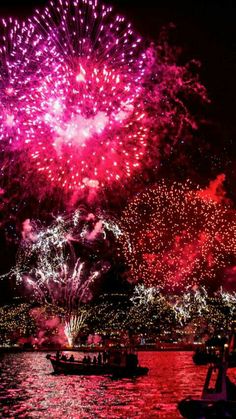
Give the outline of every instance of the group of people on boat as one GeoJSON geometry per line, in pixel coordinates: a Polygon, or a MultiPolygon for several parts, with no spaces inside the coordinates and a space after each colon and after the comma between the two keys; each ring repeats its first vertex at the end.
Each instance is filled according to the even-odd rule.
{"type": "Polygon", "coordinates": [[[91,364],[91,363],[99,365],[103,365],[109,363],[110,355],[110,353],[105,351],[101,354],[100,351],[97,356],[95,354],[92,359],[89,354],[88,356],[85,355],[82,361],[85,364],[91,364]]]}
{"type": "MultiPolygon", "coordinates": [[[[86,365],[92,364],[96,365],[103,365],[109,363],[110,357],[110,353],[106,351],[104,351],[101,355],[100,351],[97,356],[95,354],[92,359],[90,355],[87,356],[85,354],[82,360],[82,363],[86,365]]],[[[77,362],[81,362],[81,360],[80,359],[76,360],[75,359],[73,354],[70,355],[70,357],[67,357],[66,354],[62,353],[58,350],[56,353],[56,360],[58,361],[77,362]]]]}
{"type": "Polygon", "coordinates": [[[127,348],[121,347],[116,348],[112,347],[93,355],[88,353],[84,355],[83,359],[75,359],[73,354],[68,358],[65,353],[59,351],[58,350],[54,356],[49,354],[45,357],[50,360],[55,373],[64,374],[93,375],[109,375],[118,378],[140,376],[147,375],[149,368],[140,366],[139,363],[137,354],[132,347],[127,348]]]}
{"type": "Polygon", "coordinates": [[[84,355],[83,359],[75,359],[72,353],[69,358],[63,353],[59,351],[56,352],[56,361],[61,361],[73,363],[81,363],[85,365],[111,366],[118,367],[125,367],[129,369],[135,370],[138,366],[138,359],[137,354],[130,352],[126,350],[114,350],[112,351],[106,351],[100,352],[92,357],[88,354],[89,355],[84,355]]]}
{"type": "Polygon", "coordinates": [[[65,361],[74,362],[75,360],[74,356],[72,353],[71,356],[69,358],[63,353],[62,353],[58,350],[57,349],[56,356],[56,360],[58,361],[62,360],[60,361],[65,361]]]}

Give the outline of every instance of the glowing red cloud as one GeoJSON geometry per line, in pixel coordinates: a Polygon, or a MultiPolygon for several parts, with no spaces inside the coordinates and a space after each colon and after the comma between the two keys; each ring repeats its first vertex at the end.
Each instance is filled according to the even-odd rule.
{"type": "Polygon", "coordinates": [[[219,203],[220,202],[226,200],[225,195],[226,195],[223,184],[225,180],[225,176],[224,174],[220,174],[212,181],[210,183],[208,187],[204,189],[202,189],[196,194],[202,199],[208,201],[214,201],[219,203]]]}

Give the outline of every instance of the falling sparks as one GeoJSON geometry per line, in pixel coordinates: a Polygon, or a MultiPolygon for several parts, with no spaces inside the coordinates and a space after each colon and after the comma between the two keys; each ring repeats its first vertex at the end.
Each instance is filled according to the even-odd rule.
{"type": "Polygon", "coordinates": [[[205,315],[209,311],[208,304],[208,299],[209,299],[207,291],[204,287],[199,288],[197,287],[194,289],[188,287],[188,288],[182,296],[173,298],[172,307],[175,314],[176,319],[182,326],[188,322],[192,320],[193,317],[200,317],[205,315]]]}
{"type": "Polygon", "coordinates": [[[86,321],[89,315],[89,310],[81,309],[80,310],[76,312],[71,314],[68,319],[68,320],[65,321],[65,326],[64,330],[70,347],[73,347],[76,339],[83,326],[86,324],[86,321]]]}

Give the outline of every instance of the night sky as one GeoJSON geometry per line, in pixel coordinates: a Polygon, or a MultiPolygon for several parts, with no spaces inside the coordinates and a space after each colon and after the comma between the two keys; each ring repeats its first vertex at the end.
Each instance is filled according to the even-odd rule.
{"type": "MultiPolygon", "coordinates": [[[[172,22],[177,26],[171,36],[174,43],[182,48],[181,58],[183,62],[193,58],[200,60],[202,64],[200,71],[201,82],[206,86],[211,103],[204,106],[202,113],[202,125],[189,150],[188,170],[183,167],[169,175],[175,178],[182,178],[189,175],[191,163],[198,168],[198,176],[195,180],[205,185],[220,172],[226,173],[227,180],[226,185],[230,197],[236,202],[236,174],[235,170],[236,152],[235,142],[236,138],[235,120],[236,100],[236,85],[235,81],[236,69],[236,4],[234,0],[218,1],[210,0],[186,1],[162,0],[140,2],[127,0],[116,0],[106,3],[113,4],[116,10],[128,18],[139,33],[148,40],[157,40],[162,27],[172,22]],[[202,147],[202,143],[208,143],[208,148],[202,147]]],[[[2,0],[0,6],[0,16],[7,16],[24,17],[29,15],[35,7],[46,5],[47,1],[2,0]]],[[[163,176],[168,172],[170,165],[176,168],[180,151],[177,148],[167,160],[162,169],[163,176]]],[[[13,250],[2,249],[2,260],[8,261],[5,265],[12,264],[13,250]]],[[[1,301],[6,301],[6,296],[9,292],[8,284],[0,287],[1,301]]]]}

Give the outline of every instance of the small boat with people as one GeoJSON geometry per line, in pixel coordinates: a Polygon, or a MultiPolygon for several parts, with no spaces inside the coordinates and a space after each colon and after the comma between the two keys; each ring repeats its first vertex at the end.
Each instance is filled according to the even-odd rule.
{"type": "Polygon", "coordinates": [[[149,372],[148,368],[140,366],[139,363],[137,354],[131,351],[125,350],[113,350],[111,351],[104,351],[103,353],[99,353],[98,356],[94,355],[93,358],[85,355],[83,359],[76,360],[72,354],[69,359],[65,354],[61,354],[58,350],[56,355],[47,354],[46,358],[50,361],[55,374],[96,375],[108,375],[115,378],[136,377],[145,375],[149,372]]]}

